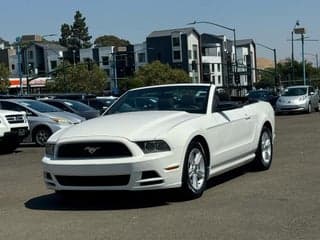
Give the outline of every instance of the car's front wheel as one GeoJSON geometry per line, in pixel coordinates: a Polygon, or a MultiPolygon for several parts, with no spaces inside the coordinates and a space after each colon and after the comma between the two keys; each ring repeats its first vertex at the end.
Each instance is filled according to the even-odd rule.
{"type": "Polygon", "coordinates": [[[271,131],[268,127],[264,126],[261,132],[258,148],[256,151],[256,156],[254,162],[255,167],[259,170],[266,170],[270,168],[272,162],[273,154],[272,131],[271,133],[271,131]]]}
{"type": "Polygon", "coordinates": [[[182,181],[182,185],[181,189],[184,197],[188,199],[192,199],[200,197],[203,193],[205,189],[208,176],[207,157],[204,150],[203,146],[200,141],[192,141],[188,147],[185,157],[183,171],[182,181]]]}

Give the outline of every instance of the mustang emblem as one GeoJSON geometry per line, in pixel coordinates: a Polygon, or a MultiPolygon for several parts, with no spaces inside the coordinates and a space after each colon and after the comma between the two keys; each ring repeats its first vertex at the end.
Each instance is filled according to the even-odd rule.
{"type": "Polygon", "coordinates": [[[91,154],[93,154],[102,147],[92,147],[88,146],[84,148],[84,151],[86,151],[91,154]]]}

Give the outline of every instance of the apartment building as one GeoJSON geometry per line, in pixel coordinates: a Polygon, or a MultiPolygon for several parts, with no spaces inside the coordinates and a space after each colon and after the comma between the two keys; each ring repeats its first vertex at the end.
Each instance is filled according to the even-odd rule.
{"type": "Polygon", "coordinates": [[[152,62],[158,60],[163,63],[169,65],[174,68],[179,68],[185,70],[189,75],[192,80],[192,82],[197,83],[201,82],[201,65],[200,38],[200,34],[193,28],[180,28],[178,29],[171,29],[167,30],[155,31],[149,34],[146,40],[147,48],[147,56],[148,62],[152,62]]]}

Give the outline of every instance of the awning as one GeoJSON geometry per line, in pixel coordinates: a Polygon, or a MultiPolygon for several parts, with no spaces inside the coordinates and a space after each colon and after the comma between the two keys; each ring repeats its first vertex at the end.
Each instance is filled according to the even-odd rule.
{"type": "MultiPolygon", "coordinates": [[[[48,78],[43,77],[39,77],[39,78],[34,79],[29,82],[31,88],[32,87],[45,87],[46,83],[46,82],[48,78]]],[[[9,81],[10,81],[10,85],[9,88],[20,88],[20,79],[18,78],[10,78],[9,81]]],[[[22,87],[27,87],[27,81],[25,77],[23,77],[22,80],[22,87]]]]}

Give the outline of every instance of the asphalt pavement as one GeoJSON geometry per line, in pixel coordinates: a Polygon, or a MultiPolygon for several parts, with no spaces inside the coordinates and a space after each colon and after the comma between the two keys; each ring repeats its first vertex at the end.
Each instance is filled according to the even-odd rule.
{"type": "Polygon", "coordinates": [[[67,200],[63,200],[45,188],[42,178],[41,158],[44,150],[32,145],[23,145],[11,154],[0,155],[0,239],[13,240],[29,239],[33,240],[58,239],[177,239],[241,239],[245,240],[254,239],[302,239],[311,240],[320,238],[320,113],[294,114],[276,117],[276,139],[274,159],[270,170],[265,172],[256,172],[246,166],[210,180],[209,187],[201,198],[191,201],[183,201],[171,191],[86,193],[74,196],[67,200]]]}

